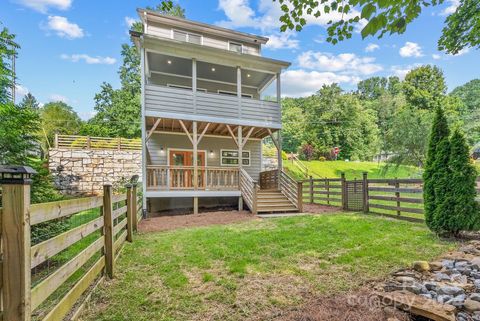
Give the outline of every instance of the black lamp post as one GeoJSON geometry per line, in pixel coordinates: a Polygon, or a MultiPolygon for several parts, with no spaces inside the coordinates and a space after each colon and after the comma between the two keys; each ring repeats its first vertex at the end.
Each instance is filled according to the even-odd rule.
{"type": "Polygon", "coordinates": [[[33,175],[38,173],[35,170],[28,166],[18,166],[0,165],[0,184],[24,185],[28,185],[31,184],[33,175]]]}

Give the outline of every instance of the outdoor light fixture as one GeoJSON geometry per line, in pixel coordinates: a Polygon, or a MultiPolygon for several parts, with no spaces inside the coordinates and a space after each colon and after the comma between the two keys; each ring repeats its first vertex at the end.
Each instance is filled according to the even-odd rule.
{"type": "Polygon", "coordinates": [[[172,62],[171,60],[167,60],[167,62],[169,65],[173,63],[172,62]]]}
{"type": "Polygon", "coordinates": [[[247,77],[250,78],[252,76],[249,74],[247,74],[247,77]]]}
{"type": "Polygon", "coordinates": [[[213,67],[211,69],[212,72],[215,72],[216,69],[213,67]]]}
{"type": "Polygon", "coordinates": [[[164,150],[163,146],[162,148],[161,146],[160,151],[163,152],[164,150]]]}
{"type": "Polygon", "coordinates": [[[37,172],[30,167],[26,166],[0,166],[0,184],[31,184],[32,180],[32,176],[37,173],[37,172]]]}
{"type": "Polygon", "coordinates": [[[213,154],[213,150],[210,150],[210,155],[213,156],[214,152],[213,154]]]}

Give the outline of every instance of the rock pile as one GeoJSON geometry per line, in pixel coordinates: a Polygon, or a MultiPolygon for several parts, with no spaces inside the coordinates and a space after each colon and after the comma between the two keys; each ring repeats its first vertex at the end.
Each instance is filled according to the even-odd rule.
{"type": "Polygon", "coordinates": [[[392,274],[391,278],[383,284],[383,291],[388,292],[411,293],[435,302],[434,307],[440,306],[450,311],[454,311],[455,320],[462,321],[480,321],[480,241],[472,241],[463,246],[457,251],[449,253],[441,259],[434,262],[418,261],[413,263],[411,268],[400,270],[392,274]]]}

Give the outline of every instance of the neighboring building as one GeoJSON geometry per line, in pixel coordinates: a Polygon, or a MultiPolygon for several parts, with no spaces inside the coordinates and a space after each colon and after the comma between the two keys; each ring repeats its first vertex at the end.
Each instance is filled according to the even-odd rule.
{"type": "MultiPolygon", "coordinates": [[[[291,64],[261,56],[261,47],[267,42],[266,38],[139,9],[144,29],[143,33],[131,32],[132,38],[141,52],[143,177],[145,203],[149,212],[156,212],[169,209],[191,207],[197,212],[199,207],[238,204],[243,208],[243,201],[254,212],[293,211],[299,208],[296,200],[297,186],[283,173],[276,171],[261,173],[262,155],[262,139],[270,135],[280,149],[279,132],[281,128],[280,87],[280,73],[291,64]],[[276,84],[275,100],[262,100],[266,87],[276,84]],[[255,181],[261,189],[255,188],[255,181]]],[[[281,168],[281,156],[278,163],[281,168]]]]}

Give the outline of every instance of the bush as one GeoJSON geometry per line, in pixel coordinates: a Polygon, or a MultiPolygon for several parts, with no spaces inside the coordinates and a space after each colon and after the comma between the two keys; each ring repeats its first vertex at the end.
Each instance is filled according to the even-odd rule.
{"type": "Polygon", "coordinates": [[[437,199],[435,192],[435,187],[437,183],[434,178],[434,174],[444,169],[438,167],[444,167],[448,164],[442,164],[437,161],[437,157],[438,149],[442,140],[447,139],[448,141],[449,131],[447,120],[442,109],[439,106],[436,110],[429,139],[425,169],[423,177],[424,181],[424,194],[425,222],[430,229],[434,230],[434,215],[436,211],[437,204],[442,203],[441,198],[444,195],[439,195],[437,199]]]}
{"type": "Polygon", "coordinates": [[[320,156],[319,159],[319,161],[323,162],[326,161],[326,157],[322,156],[320,156]]]}
{"type": "Polygon", "coordinates": [[[313,146],[309,144],[305,144],[301,146],[300,151],[300,155],[303,160],[305,160],[309,161],[313,159],[314,153],[315,152],[313,146]]]}

